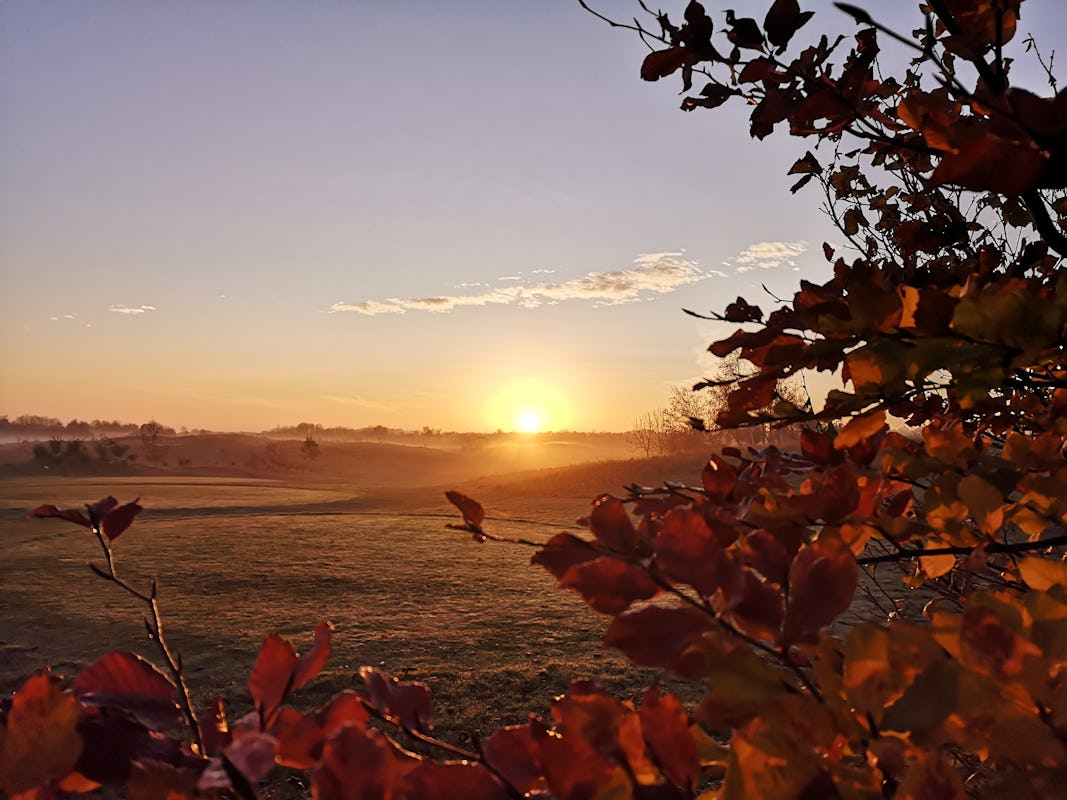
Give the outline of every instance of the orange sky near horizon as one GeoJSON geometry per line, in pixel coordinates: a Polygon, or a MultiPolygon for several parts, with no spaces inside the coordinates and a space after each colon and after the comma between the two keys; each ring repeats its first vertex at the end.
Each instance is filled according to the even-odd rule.
{"type": "MultiPolygon", "coordinates": [[[[0,415],[160,422],[175,427],[254,432],[305,421],[330,426],[477,431],[540,429],[624,431],[643,413],[665,405],[672,387],[689,385],[715,369],[706,347],[736,327],[698,320],[682,312],[720,310],[739,295],[768,309],[800,281],[829,278],[820,243],[837,239],[813,186],[791,196],[786,173],[806,145],[780,132],[761,143],[750,140],[744,106],[682,114],[676,82],[640,82],[641,43],[593,18],[571,0],[513,3],[478,0],[301,4],[71,2],[10,0],[0,5],[0,182],[0,415]],[[396,31],[403,31],[404,57],[397,57],[396,31]]],[[[1029,0],[1022,21],[1051,51],[1067,36],[1067,5],[1058,0],[1029,0]]],[[[797,40],[855,28],[828,0],[816,0],[816,15],[797,40]]],[[[907,32],[917,14],[906,4],[878,4],[887,24],[907,32]]],[[[1041,72],[1019,45],[1015,70],[1038,86],[1041,72]]],[[[640,11],[637,4],[611,0],[600,9],[625,19],[640,11]]]]}

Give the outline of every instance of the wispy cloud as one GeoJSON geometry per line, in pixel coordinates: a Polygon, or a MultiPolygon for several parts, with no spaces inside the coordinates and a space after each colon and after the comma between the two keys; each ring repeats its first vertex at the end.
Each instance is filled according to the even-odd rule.
{"type": "MultiPolygon", "coordinates": [[[[371,300],[354,303],[335,303],[330,312],[354,312],[367,315],[394,314],[416,311],[448,312],[463,306],[483,306],[492,304],[513,305],[529,308],[571,300],[589,301],[598,306],[612,305],[644,299],[657,294],[664,294],[715,275],[725,277],[720,271],[706,272],[694,261],[685,257],[680,251],[639,255],[630,269],[607,272],[593,272],[572,280],[559,282],[527,282],[517,285],[474,293],[422,298],[393,298],[382,301],[371,300]]],[[[514,280],[514,276],[506,276],[506,280],[514,280]]]]}
{"type": "Polygon", "coordinates": [[[119,304],[108,307],[110,312],[127,315],[137,315],[156,310],[156,307],[151,305],[130,306],[119,304]]]}
{"type": "Polygon", "coordinates": [[[752,271],[757,268],[762,269],[775,269],[785,265],[796,267],[795,258],[807,251],[808,246],[806,241],[786,242],[758,242],[745,249],[732,261],[736,265],[736,272],[741,273],[752,271]]]}

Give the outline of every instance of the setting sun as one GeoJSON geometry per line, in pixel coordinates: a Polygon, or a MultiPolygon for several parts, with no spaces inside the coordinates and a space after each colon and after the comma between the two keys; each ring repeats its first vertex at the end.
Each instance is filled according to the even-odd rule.
{"type": "Polygon", "coordinates": [[[564,428],[570,424],[571,413],[562,391],[552,382],[535,378],[518,378],[505,383],[489,400],[486,409],[487,421],[492,428],[527,433],[535,433],[564,428]]]}
{"type": "Polygon", "coordinates": [[[542,429],[542,415],[538,410],[529,408],[524,408],[517,413],[516,420],[516,429],[525,433],[536,433],[542,429]]]}

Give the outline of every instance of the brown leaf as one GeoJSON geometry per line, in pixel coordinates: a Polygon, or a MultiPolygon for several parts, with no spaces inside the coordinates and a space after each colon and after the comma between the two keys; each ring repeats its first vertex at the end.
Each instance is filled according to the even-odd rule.
{"type": "Polygon", "coordinates": [[[687,584],[704,596],[711,596],[722,584],[730,581],[736,568],[717,539],[712,533],[701,513],[688,509],[678,508],[666,515],[655,539],[654,546],[656,565],[671,582],[687,584]]]}
{"type": "Polygon", "coordinates": [[[590,561],[598,557],[599,553],[590,542],[568,533],[560,533],[555,535],[539,550],[531,557],[531,563],[543,565],[558,580],[562,580],[564,576],[572,566],[590,561]]]}
{"type": "Polygon", "coordinates": [[[431,720],[432,714],[430,692],[428,686],[422,682],[401,681],[379,670],[369,667],[360,667],[360,674],[364,681],[372,704],[387,719],[415,731],[426,731],[432,727],[431,720]]]}
{"type": "MultiPolygon", "coordinates": [[[[604,645],[620,650],[634,663],[646,666],[672,669],[678,672],[683,666],[683,657],[687,648],[706,631],[710,629],[712,624],[709,615],[697,609],[685,607],[667,608],[656,606],[648,606],[618,615],[608,627],[604,637],[604,645]]],[[[683,671],[685,677],[694,677],[683,671]]]]}
{"type": "Polygon", "coordinates": [[[423,800],[453,800],[460,797],[466,800],[507,800],[509,795],[501,783],[481,764],[464,762],[440,764],[432,761],[422,761],[403,777],[402,786],[403,796],[423,800]]]}
{"type": "Polygon", "coordinates": [[[652,686],[645,692],[639,712],[644,737],[667,779],[676,785],[691,791],[701,775],[700,762],[695,742],[690,729],[689,715],[676,696],[670,693],[661,694],[658,686],[652,686]]]}
{"type": "Polygon", "coordinates": [[[850,605],[858,582],[856,560],[849,547],[839,538],[823,534],[815,541],[800,550],[791,566],[789,600],[779,640],[780,646],[787,647],[797,642],[813,640],[821,628],[829,624],[850,605]]]}
{"type": "Polygon", "coordinates": [[[483,754],[487,763],[500,774],[519,792],[525,795],[534,791],[543,781],[541,769],[535,757],[532,737],[531,726],[527,725],[507,727],[496,730],[483,744],[483,754]]]}
{"type": "Polygon", "coordinates": [[[609,496],[602,496],[594,505],[589,517],[589,526],[597,540],[607,547],[622,554],[632,554],[636,549],[639,538],[624,504],[619,499],[609,496]]]}
{"type": "Polygon", "coordinates": [[[461,511],[465,524],[473,529],[478,530],[485,518],[485,512],[483,506],[477,501],[457,491],[450,490],[445,492],[446,498],[461,511]]]}
{"type": "Polygon", "coordinates": [[[602,613],[614,615],[623,611],[635,602],[653,597],[662,590],[639,568],[613,557],[605,556],[571,567],[559,582],[560,587],[575,589],[592,608],[602,613]]]}

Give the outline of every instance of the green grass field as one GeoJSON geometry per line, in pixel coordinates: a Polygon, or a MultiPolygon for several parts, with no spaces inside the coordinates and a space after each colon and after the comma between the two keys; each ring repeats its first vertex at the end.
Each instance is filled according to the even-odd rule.
{"type": "MultiPolygon", "coordinates": [[[[322,675],[297,696],[309,707],[355,682],[358,666],[368,664],[431,683],[440,731],[453,738],[524,720],[530,710],[540,711],[576,677],[594,675],[612,689],[635,693],[649,678],[598,646],[605,621],[571,593],[556,589],[549,574],[529,564],[530,548],[473,542],[469,535],[444,527],[459,518],[438,490],[382,490],[364,497],[346,487],[286,484],[274,481],[189,478],[17,478],[0,481],[0,585],[0,690],[10,692],[36,670],[47,665],[68,676],[109,650],[130,650],[154,659],[137,602],[90,571],[87,561],[102,562],[98,544],[86,530],[57,519],[26,519],[25,511],[43,502],[71,508],[113,493],[122,502],[139,496],[146,510],[115,545],[118,573],[141,587],[157,576],[168,638],[183,657],[194,696],[202,704],[218,693],[237,714],[249,709],[246,681],[263,638],[273,630],[293,639],[298,649],[308,645],[313,626],[323,618],[335,623],[334,653],[322,675]]],[[[488,505],[492,531],[544,541],[588,509],[589,497],[546,500],[513,492],[506,496],[507,514],[488,505]]]]}

